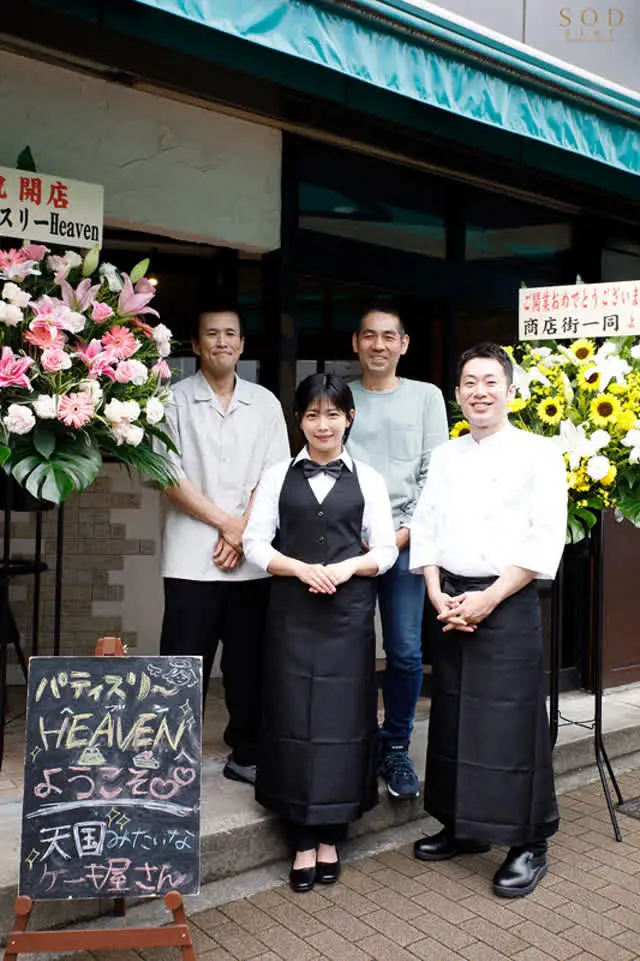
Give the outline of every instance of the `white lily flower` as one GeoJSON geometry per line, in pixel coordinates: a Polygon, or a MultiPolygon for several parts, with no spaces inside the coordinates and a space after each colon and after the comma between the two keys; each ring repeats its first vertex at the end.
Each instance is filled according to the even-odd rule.
{"type": "Polygon", "coordinates": [[[593,362],[601,377],[600,389],[604,391],[613,379],[619,384],[625,384],[625,377],[632,369],[630,365],[616,354],[600,354],[600,352],[594,357],[593,362]]]}
{"type": "Polygon", "coordinates": [[[596,357],[601,356],[607,357],[618,353],[619,345],[615,341],[611,340],[605,340],[596,353],[596,357]]]}
{"type": "Polygon", "coordinates": [[[563,454],[569,454],[569,465],[571,470],[576,470],[579,466],[582,459],[593,457],[598,451],[607,446],[610,440],[610,434],[604,430],[597,430],[588,438],[583,424],[577,426],[567,419],[560,423],[560,432],[554,439],[559,446],[563,454]]]}
{"type": "Polygon", "coordinates": [[[640,462],[640,430],[636,425],[636,428],[630,429],[620,443],[625,446],[630,448],[629,457],[629,462],[633,464],[640,462]]]}
{"type": "Polygon", "coordinates": [[[598,429],[592,433],[589,439],[591,445],[594,453],[609,445],[610,439],[610,433],[603,429],[598,429]]]}
{"type": "MultiPolygon", "coordinates": [[[[563,366],[565,366],[570,360],[564,353],[560,352],[555,353],[549,349],[547,354],[543,355],[541,359],[543,367],[548,368],[563,366]]],[[[575,362],[574,358],[571,362],[575,362]]]]}
{"type": "Polygon", "coordinates": [[[566,400],[569,405],[573,403],[574,397],[574,391],[572,387],[571,383],[568,377],[565,372],[561,372],[561,377],[563,388],[563,392],[566,400]]]}
{"type": "Polygon", "coordinates": [[[563,345],[557,344],[557,349],[562,357],[563,359],[563,363],[577,364],[582,363],[577,358],[573,351],[563,345]]]}
{"type": "Polygon", "coordinates": [[[540,383],[546,386],[550,386],[550,382],[546,376],[534,365],[528,372],[514,362],[513,367],[513,381],[517,392],[524,400],[529,400],[531,395],[530,388],[531,383],[535,381],[540,383]]]}
{"type": "Polygon", "coordinates": [[[633,359],[638,360],[640,359],[640,344],[636,345],[634,345],[631,349],[630,354],[633,359]]]}

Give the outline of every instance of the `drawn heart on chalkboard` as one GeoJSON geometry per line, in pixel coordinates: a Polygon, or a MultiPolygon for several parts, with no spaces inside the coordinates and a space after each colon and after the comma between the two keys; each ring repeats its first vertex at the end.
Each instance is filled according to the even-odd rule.
{"type": "Polygon", "coordinates": [[[176,767],[173,775],[176,782],[182,786],[186,786],[190,784],[194,781],[196,774],[194,769],[186,767],[176,767]]]}
{"type": "Polygon", "coordinates": [[[150,781],[149,789],[152,796],[158,800],[167,800],[174,796],[179,789],[178,783],[172,779],[164,779],[156,777],[150,781]]]}

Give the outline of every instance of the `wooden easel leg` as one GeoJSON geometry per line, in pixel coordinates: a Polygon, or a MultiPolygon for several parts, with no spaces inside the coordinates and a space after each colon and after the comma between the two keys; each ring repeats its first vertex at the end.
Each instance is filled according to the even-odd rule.
{"type": "Polygon", "coordinates": [[[22,895],[17,897],[14,902],[15,918],[12,930],[8,937],[7,946],[4,955],[4,961],[16,961],[18,956],[17,943],[12,939],[12,935],[17,934],[24,933],[28,925],[33,905],[33,901],[30,897],[22,895]]]}
{"type": "Polygon", "coordinates": [[[181,894],[175,890],[167,894],[163,899],[168,910],[172,912],[175,925],[183,925],[186,932],[184,942],[179,945],[182,953],[182,961],[196,961],[196,957],[188,927],[188,922],[181,894]]]}

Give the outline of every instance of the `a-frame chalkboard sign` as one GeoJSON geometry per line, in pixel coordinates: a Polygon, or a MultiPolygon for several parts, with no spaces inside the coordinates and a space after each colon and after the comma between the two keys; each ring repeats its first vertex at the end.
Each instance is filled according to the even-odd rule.
{"type": "Polygon", "coordinates": [[[183,893],[196,893],[199,887],[199,830],[202,674],[201,658],[124,657],[122,642],[116,638],[102,638],[93,658],[33,658],[30,662],[19,893],[15,903],[15,922],[8,939],[3,961],[14,961],[20,953],[126,949],[175,946],[181,948],[183,961],[196,961],[182,898],[183,893]],[[174,923],[160,927],[27,932],[31,911],[36,901],[81,898],[113,898],[116,914],[125,914],[125,897],[163,897],[174,923]]]}

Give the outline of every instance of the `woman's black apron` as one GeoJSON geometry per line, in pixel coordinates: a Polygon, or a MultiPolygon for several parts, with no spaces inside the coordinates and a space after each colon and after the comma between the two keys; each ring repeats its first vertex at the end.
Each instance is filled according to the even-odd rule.
{"type": "MultiPolygon", "coordinates": [[[[539,604],[536,586],[532,583],[503,602],[472,634],[453,631],[439,634],[433,644],[433,689],[425,785],[425,809],[459,837],[511,846],[523,845],[551,836],[558,828],[558,815],[554,787],[551,750],[546,707],[546,689],[539,604]]],[[[495,578],[482,579],[455,576],[443,571],[443,591],[452,595],[487,587],[495,578]]]]}
{"type": "MultiPolygon", "coordinates": [[[[264,719],[256,786],[257,801],[286,819],[310,825],[352,822],[377,803],[377,782],[375,764],[376,700],[373,578],[353,577],[332,595],[311,594],[307,586],[294,577],[273,577],[268,611],[264,698],[264,719]]],[[[364,501],[355,470],[345,467],[322,503],[318,503],[299,462],[288,469],[279,499],[279,530],[275,545],[282,553],[308,563],[333,563],[361,554],[364,501]]]]}

